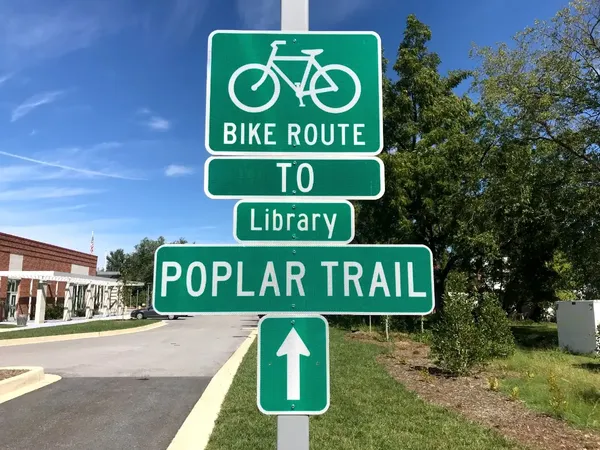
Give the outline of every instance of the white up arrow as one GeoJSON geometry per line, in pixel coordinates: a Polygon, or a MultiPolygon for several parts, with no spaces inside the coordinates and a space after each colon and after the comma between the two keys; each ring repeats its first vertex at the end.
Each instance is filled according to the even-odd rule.
{"type": "Polygon", "coordinates": [[[303,341],[294,328],[293,327],[276,353],[277,357],[287,356],[287,400],[300,400],[300,355],[306,356],[310,356],[310,353],[303,341]]]}

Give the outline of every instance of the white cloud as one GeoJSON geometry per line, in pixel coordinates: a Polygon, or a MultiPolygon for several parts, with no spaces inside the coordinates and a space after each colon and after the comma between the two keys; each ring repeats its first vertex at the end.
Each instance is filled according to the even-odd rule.
{"type": "Polygon", "coordinates": [[[74,205],[70,205],[53,207],[45,209],[45,213],[65,212],[70,211],[78,211],[86,208],[89,206],[86,204],[76,204],[74,205]]]}
{"type": "Polygon", "coordinates": [[[169,177],[171,177],[187,175],[194,173],[194,169],[193,168],[181,165],[174,165],[172,164],[165,168],[165,175],[169,177]]]}
{"type": "Polygon", "coordinates": [[[253,29],[269,29],[280,25],[280,0],[236,0],[236,9],[238,14],[246,26],[253,29]]]}
{"type": "Polygon", "coordinates": [[[107,141],[109,142],[104,142],[97,144],[96,144],[89,148],[89,151],[95,151],[106,150],[110,149],[119,148],[123,146],[123,143],[114,141],[107,141]]]}
{"type": "Polygon", "coordinates": [[[173,7],[171,14],[167,22],[166,30],[168,34],[175,34],[184,39],[189,38],[194,31],[196,27],[200,22],[208,5],[208,1],[190,0],[170,0],[173,7]]]}
{"type": "Polygon", "coordinates": [[[11,78],[12,78],[13,74],[11,73],[6,73],[8,74],[1,75],[0,78],[0,86],[1,86],[5,83],[11,78]]]}
{"type": "Polygon", "coordinates": [[[166,131],[170,129],[171,125],[169,121],[159,116],[154,116],[149,119],[147,123],[146,123],[149,128],[156,131],[166,131]]]}
{"type": "Polygon", "coordinates": [[[52,103],[62,95],[64,91],[51,91],[34,95],[26,100],[12,111],[11,122],[15,122],[29,113],[35,109],[43,105],[52,103]]]}
{"type": "Polygon", "coordinates": [[[128,180],[143,180],[143,178],[132,177],[116,173],[95,171],[83,168],[78,168],[61,164],[45,161],[24,156],[2,151],[0,151],[0,155],[6,156],[33,163],[79,173],[86,175],[128,180]]]}
{"type": "Polygon", "coordinates": [[[79,196],[100,193],[104,191],[84,188],[49,187],[41,186],[37,187],[29,187],[20,189],[6,190],[0,190],[0,201],[4,202],[17,201],[28,201],[44,199],[50,199],[79,196]]]}
{"type": "Polygon", "coordinates": [[[140,107],[136,112],[137,115],[147,116],[147,119],[142,122],[143,124],[152,130],[157,131],[166,131],[170,129],[171,125],[170,121],[153,112],[153,111],[146,107],[140,107]]]}
{"type": "Polygon", "coordinates": [[[60,170],[58,171],[54,171],[42,170],[42,166],[32,165],[4,165],[0,166],[0,186],[5,185],[10,183],[21,182],[24,180],[28,180],[28,182],[47,180],[54,180],[62,178],[65,176],[65,172],[60,170]]]}
{"type": "Polygon", "coordinates": [[[29,0],[0,1],[0,70],[15,70],[37,63],[45,59],[58,57],[73,51],[90,46],[100,38],[119,29],[130,20],[130,15],[123,9],[125,2],[62,0],[57,2],[29,0]]]}

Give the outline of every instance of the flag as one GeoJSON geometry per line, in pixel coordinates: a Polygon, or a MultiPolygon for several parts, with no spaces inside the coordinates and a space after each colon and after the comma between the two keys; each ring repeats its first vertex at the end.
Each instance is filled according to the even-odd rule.
{"type": "Polygon", "coordinates": [[[94,252],[94,232],[92,231],[91,241],[90,246],[90,253],[93,254],[94,252]]]}

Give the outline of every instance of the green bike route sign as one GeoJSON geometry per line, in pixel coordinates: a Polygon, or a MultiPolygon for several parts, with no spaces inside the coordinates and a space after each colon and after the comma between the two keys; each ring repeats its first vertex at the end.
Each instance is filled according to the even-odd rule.
{"type": "Polygon", "coordinates": [[[330,403],[329,338],[327,321],[322,316],[308,315],[297,316],[291,315],[266,315],[258,322],[257,387],[257,406],[262,413],[270,415],[319,415],[327,411],[330,403]]]}
{"type": "Polygon", "coordinates": [[[241,243],[262,243],[269,242],[284,245],[319,244],[323,245],[332,244],[349,243],[354,239],[355,229],[355,214],[353,205],[347,201],[332,202],[320,200],[307,201],[302,199],[292,202],[284,202],[273,200],[250,201],[244,200],[237,202],[234,208],[233,223],[233,233],[236,240],[241,243]]]}
{"type": "Polygon", "coordinates": [[[385,188],[383,163],[379,157],[345,158],[317,158],[305,159],[253,157],[209,157],[205,164],[204,187],[206,195],[213,199],[239,199],[251,197],[290,197],[352,199],[377,199],[383,196],[385,188]]]}
{"type": "Polygon", "coordinates": [[[292,313],[380,315],[425,315],[430,313],[434,306],[433,264],[431,251],[424,245],[344,245],[316,246],[214,245],[170,244],[159,247],[155,253],[153,303],[155,310],[162,314],[243,314],[292,313]]]}
{"type": "Polygon", "coordinates": [[[374,32],[216,31],[210,33],[208,44],[205,145],[209,153],[216,155],[257,155],[293,153],[311,154],[318,153],[377,155],[383,147],[381,38],[374,32]]]}

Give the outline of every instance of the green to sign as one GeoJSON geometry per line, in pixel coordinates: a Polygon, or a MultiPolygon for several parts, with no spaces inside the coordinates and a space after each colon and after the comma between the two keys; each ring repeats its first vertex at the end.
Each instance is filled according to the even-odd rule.
{"type": "Polygon", "coordinates": [[[267,315],[260,320],[258,326],[257,389],[257,406],[262,413],[272,415],[322,415],[328,409],[330,401],[329,340],[327,321],[323,317],[316,315],[267,315]]]}
{"type": "Polygon", "coordinates": [[[163,314],[231,314],[250,313],[255,314],[303,312],[323,314],[421,315],[430,314],[434,305],[433,267],[431,250],[422,245],[348,245],[312,246],[214,245],[170,244],[159,247],[155,254],[153,302],[156,311],[163,314]]]}
{"type": "Polygon", "coordinates": [[[233,217],[234,237],[240,243],[259,242],[276,242],[282,245],[295,245],[313,243],[350,243],[354,238],[355,223],[354,218],[354,207],[349,201],[343,201],[331,202],[314,200],[309,201],[299,199],[299,201],[288,202],[274,201],[252,201],[242,200],[235,204],[233,217]]]}
{"type": "Polygon", "coordinates": [[[291,153],[378,154],[383,146],[381,41],[375,32],[215,31],[209,35],[208,50],[205,145],[209,152],[214,155],[291,153]]]}
{"type": "Polygon", "coordinates": [[[367,157],[350,159],[330,158],[316,158],[306,159],[246,157],[209,157],[205,164],[204,187],[206,195],[213,199],[236,199],[252,197],[293,197],[355,199],[378,199],[384,194],[384,165],[379,157],[367,157]]]}

